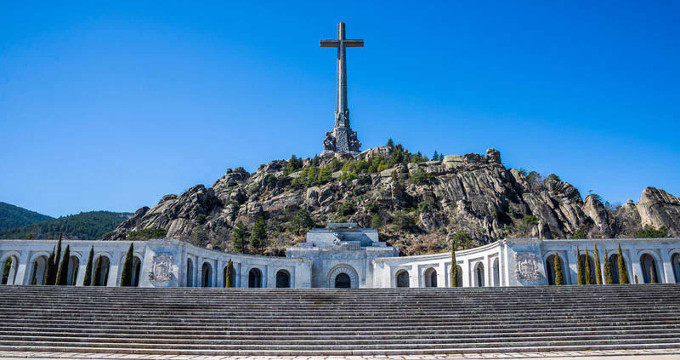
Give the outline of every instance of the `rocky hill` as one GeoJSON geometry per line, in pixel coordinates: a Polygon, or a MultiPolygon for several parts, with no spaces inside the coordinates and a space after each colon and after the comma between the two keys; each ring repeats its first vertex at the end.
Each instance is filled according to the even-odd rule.
{"type": "Polygon", "coordinates": [[[537,173],[504,168],[499,151],[490,148],[485,154],[449,155],[429,162],[419,154],[411,154],[400,146],[391,145],[368,150],[354,158],[326,158],[280,160],[263,165],[252,174],[242,168],[230,169],[209,188],[199,184],[178,195],[165,195],[154,208],[142,208],[108,235],[107,239],[138,238],[145,233],[189,240],[198,245],[233,251],[235,242],[247,237],[257,219],[265,219],[267,237],[262,246],[253,247],[246,245],[242,251],[281,255],[286,246],[301,241],[306,229],[333,221],[354,221],[365,227],[379,228],[382,239],[401,247],[404,254],[418,254],[439,251],[448,247],[453,235],[462,247],[474,246],[507,237],[563,238],[568,237],[630,237],[642,234],[680,236],[680,199],[656,188],[646,188],[637,202],[612,207],[593,194],[584,198],[575,187],[553,174],[544,178],[537,173]]]}

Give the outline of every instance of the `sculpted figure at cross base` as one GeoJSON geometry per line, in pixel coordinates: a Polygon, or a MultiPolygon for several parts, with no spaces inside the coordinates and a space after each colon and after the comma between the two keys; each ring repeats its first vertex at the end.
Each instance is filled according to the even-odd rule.
{"type": "Polygon", "coordinates": [[[363,40],[359,39],[346,39],[345,34],[345,23],[338,23],[338,39],[321,40],[320,47],[337,47],[337,101],[335,113],[334,129],[326,134],[324,141],[324,155],[330,155],[335,153],[350,154],[358,154],[361,144],[357,138],[357,134],[350,128],[349,112],[347,98],[346,52],[346,47],[363,47],[363,40]]]}

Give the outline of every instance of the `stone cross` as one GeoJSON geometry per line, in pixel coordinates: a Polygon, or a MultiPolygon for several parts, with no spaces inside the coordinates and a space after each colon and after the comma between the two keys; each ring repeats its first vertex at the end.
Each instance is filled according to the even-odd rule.
{"type": "Polygon", "coordinates": [[[333,131],[327,133],[324,142],[324,154],[336,152],[345,153],[358,153],[361,144],[357,140],[356,132],[352,131],[350,127],[347,97],[346,51],[346,47],[363,47],[365,42],[361,39],[346,39],[345,32],[345,25],[342,21],[338,25],[338,39],[320,40],[320,47],[337,47],[337,101],[335,113],[335,125],[333,131]]]}

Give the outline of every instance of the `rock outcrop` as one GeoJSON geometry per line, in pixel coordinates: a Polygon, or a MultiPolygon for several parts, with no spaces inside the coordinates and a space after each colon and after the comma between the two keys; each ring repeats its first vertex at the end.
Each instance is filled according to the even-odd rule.
{"type": "MultiPolygon", "coordinates": [[[[590,237],[634,236],[637,230],[646,226],[667,228],[671,235],[680,236],[680,199],[656,188],[646,188],[637,205],[631,202],[615,209],[602,203],[598,197],[592,195],[583,199],[577,188],[553,175],[543,178],[536,173],[504,168],[499,151],[490,148],[485,154],[449,155],[441,161],[407,162],[413,156],[400,148],[379,147],[367,150],[351,160],[328,157],[302,160],[297,168],[285,161],[275,161],[262,166],[252,174],[242,168],[230,169],[208,189],[200,184],[179,195],[167,195],[153,208],[143,208],[106,237],[110,239],[125,239],[130,232],[151,228],[167,230],[167,237],[186,239],[200,245],[231,250],[232,229],[238,221],[250,228],[258,217],[267,219],[270,253],[281,253],[282,249],[302,239],[300,219],[307,219],[302,230],[312,226],[311,221],[322,227],[328,221],[354,221],[365,227],[380,225],[381,236],[390,243],[400,246],[406,254],[440,251],[448,246],[447,235],[461,231],[471,235],[477,245],[508,237],[523,237],[562,238],[586,234],[590,237]],[[387,161],[396,157],[401,160],[386,168],[387,161]]],[[[260,248],[252,252],[267,252],[260,248]]]]}

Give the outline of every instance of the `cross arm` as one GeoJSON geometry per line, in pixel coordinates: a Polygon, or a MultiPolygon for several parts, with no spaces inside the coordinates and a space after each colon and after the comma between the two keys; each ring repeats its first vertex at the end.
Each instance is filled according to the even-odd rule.
{"type": "Polygon", "coordinates": [[[340,45],[340,40],[330,39],[326,40],[321,40],[320,43],[320,47],[339,47],[340,45]]]}
{"type": "Polygon", "coordinates": [[[364,45],[364,40],[362,39],[352,39],[348,40],[345,40],[343,41],[346,47],[363,47],[364,45]]]}

